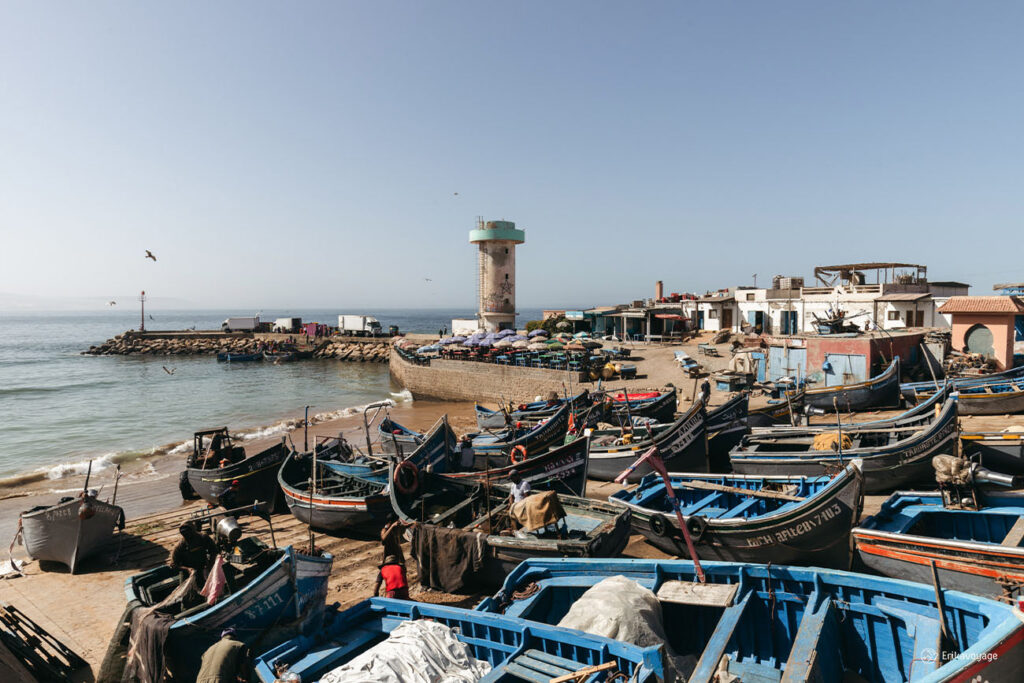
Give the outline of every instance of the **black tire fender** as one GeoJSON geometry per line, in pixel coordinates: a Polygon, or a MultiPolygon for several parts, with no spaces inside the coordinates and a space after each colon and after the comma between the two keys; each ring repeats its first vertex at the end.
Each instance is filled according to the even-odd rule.
{"type": "Polygon", "coordinates": [[[648,523],[651,530],[654,535],[661,538],[667,537],[670,533],[671,527],[666,517],[659,513],[655,513],[650,516],[648,523]]]}
{"type": "Polygon", "coordinates": [[[707,527],[707,520],[702,516],[691,516],[686,521],[686,526],[692,541],[695,543],[700,542],[704,534],[707,527]]]}
{"type": "Polygon", "coordinates": [[[188,471],[182,471],[179,476],[179,490],[183,500],[194,500],[199,497],[194,490],[188,478],[188,471]]]}

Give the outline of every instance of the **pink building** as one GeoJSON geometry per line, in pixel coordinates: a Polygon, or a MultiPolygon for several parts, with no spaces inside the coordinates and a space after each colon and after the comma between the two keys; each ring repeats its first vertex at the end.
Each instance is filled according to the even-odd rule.
{"type": "Polygon", "coordinates": [[[995,360],[1000,370],[1011,368],[1013,364],[1015,323],[1016,316],[1024,315],[1024,303],[1017,296],[954,296],[937,311],[952,316],[952,346],[955,350],[982,354],[995,360]]]}

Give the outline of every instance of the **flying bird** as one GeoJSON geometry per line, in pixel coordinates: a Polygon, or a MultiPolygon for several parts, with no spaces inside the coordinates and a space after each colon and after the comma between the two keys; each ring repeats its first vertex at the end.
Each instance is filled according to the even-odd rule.
{"type": "Polygon", "coordinates": [[[150,313],[149,318],[151,320],[155,320],[153,316],[150,313]]]}
{"type": "Polygon", "coordinates": [[[162,368],[167,374],[172,375],[173,375],[176,369],[168,369],[166,366],[162,366],[162,368]]]}
{"type": "Polygon", "coordinates": [[[112,306],[116,305],[116,301],[113,300],[108,303],[108,306],[112,306]]]}
{"type": "Polygon", "coordinates": [[[454,192],[453,194],[454,196],[458,196],[459,194],[458,192],[454,192]]]}
{"type": "Polygon", "coordinates": [[[157,259],[153,253],[149,250],[147,248],[145,258],[149,258],[155,262],[157,261],[157,259]]]}
{"type": "Polygon", "coordinates": [[[425,281],[430,282],[432,281],[431,278],[424,278],[425,281]]]}

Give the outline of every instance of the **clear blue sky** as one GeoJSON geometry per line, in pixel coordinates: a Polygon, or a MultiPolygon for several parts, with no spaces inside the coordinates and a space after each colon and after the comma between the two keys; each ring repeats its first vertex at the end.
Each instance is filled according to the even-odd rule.
{"type": "Polygon", "coordinates": [[[1,2],[0,12],[0,291],[58,297],[127,295],[139,291],[210,307],[474,306],[476,253],[466,239],[477,215],[516,221],[528,237],[518,253],[519,306],[596,305],[652,295],[654,280],[663,279],[668,291],[694,291],[766,280],[773,274],[809,275],[814,264],[891,259],[927,264],[932,280],[962,279],[984,294],[995,281],[1024,280],[1020,243],[1024,172],[1023,5],[998,2],[432,2],[1,2]],[[157,264],[141,258],[145,248],[158,254],[157,264]]]}

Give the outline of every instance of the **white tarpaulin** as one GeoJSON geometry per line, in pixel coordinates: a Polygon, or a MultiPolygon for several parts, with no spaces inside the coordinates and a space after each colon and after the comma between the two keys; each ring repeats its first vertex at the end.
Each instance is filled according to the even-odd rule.
{"type": "MultiPolygon", "coordinates": [[[[655,594],[635,581],[622,576],[613,576],[602,580],[586,591],[571,607],[557,626],[576,629],[644,647],[663,646],[668,649],[660,602],[655,594]]],[[[666,681],[684,681],[692,672],[697,662],[693,656],[683,657],[665,656],[666,681]]]]}
{"type": "Polygon", "coordinates": [[[459,642],[451,628],[434,621],[418,620],[401,623],[393,630],[387,639],[341,666],[329,672],[320,679],[320,683],[475,683],[491,671],[490,663],[475,660],[466,644],[459,642]]]}

